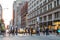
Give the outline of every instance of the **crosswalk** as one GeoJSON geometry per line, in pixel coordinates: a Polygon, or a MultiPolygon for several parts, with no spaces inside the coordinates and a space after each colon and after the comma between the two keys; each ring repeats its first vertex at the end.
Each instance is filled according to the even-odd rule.
{"type": "Polygon", "coordinates": [[[11,35],[13,36],[8,36],[2,37],[2,35],[0,35],[0,40],[60,40],[60,36],[52,35],[46,35],[48,36],[44,35],[39,35],[41,36],[34,35],[30,36],[32,35],[25,35],[19,34],[21,35],[13,35],[15,36],[11,35]]]}

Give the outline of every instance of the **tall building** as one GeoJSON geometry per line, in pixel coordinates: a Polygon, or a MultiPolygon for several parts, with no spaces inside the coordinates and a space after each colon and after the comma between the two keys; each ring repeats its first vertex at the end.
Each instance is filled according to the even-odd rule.
{"type": "Polygon", "coordinates": [[[18,27],[19,29],[21,26],[21,9],[24,3],[24,2],[19,1],[21,0],[16,0],[13,4],[13,25],[18,27]]]}
{"type": "Polygon", "coordinates": [[[0,4],[0,21],[2,18],[2,6],[0,4]]]}
{"type": "Polygon", "coordinates": [[[24,28],[26,27],[26,15],[28,12],[28,3],[29,2],[25,1],[21,9],[21,27],[24,28]]]}
{"type": "Polygon", "coordinates": [[[13,6],[13,25],[16,26],[16,13],[17,15],[16,10],[17,12],[16,5],[16,1],[14,1],[13,6]]]}
{"type": "Polygon", "coordinates": [[[5,30],[5,26],[4,21],[2,17],[2,7],[0,3],[0,31],[5,30]]]}
{"type": "MultiPolygon", "coordinates": [[[[48,27],[49,25],[52,26],[59,24],[58,27],[60,24],[60,0],[30,0],[28,3],[28,16],[27,14],[28,19],[28,23],[29,27],[36,27],[37,22],[39,22],[39,27],[48,27]],[[39,18],[39,21],[36,20],[38,20],[39,18]],[[38,19],[37,18],[38,16],[38,19]]],[[[54,26],[54,28],[55,28],[55,27],[54,26]]]]}
{"type": "Polygon", "coordinates": [[[2,19],[2,7],[0,3],[0,25],[1,27],[2,19]]]}

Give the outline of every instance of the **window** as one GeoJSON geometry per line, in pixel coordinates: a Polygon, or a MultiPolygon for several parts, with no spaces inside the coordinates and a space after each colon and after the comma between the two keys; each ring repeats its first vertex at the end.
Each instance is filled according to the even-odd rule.
{"type": "Polygon", "coordinates": [[[52,9],[52,3],[48,5],[48,10],[52,9]]]}
{"type": "Polygon", "coordinates": [[[39,6],[37,6],[37,11],[39,8],[39,6]]]}
{"type": "Polygon", "coordinates": [[[35,1],[37,0],[33,0],[35,1]]]}
{"type": "Polygon", "coordinates": [[[60,17],[59,13],[60,14],[59,12],[56,12],[55,14],[55,18],[59,18],[60,17]]]}
{"type": "Polygon", "coordinates": [[[35,4],[34,5],[35,7],[35,4]]]}
{"type": "Polygon", "coordinates": [[[41,2],[42,0],[39,1],[41,2]]]}
{"type": "Polygon", "coordinates": [[[53,0],[48,0],[48,2],[49,2],[53,0]]]}
{"type": "Polygon", "coordinates": [[[48,20],[52,20],[52,14],[51,14],[49,15],[48,16],[48,20]]]}
{"type": "Polygon", "coordinates": [[[38,18],[41,20],[39,21],[42,21],[42,17],[38,18]]]}
{"type": "Polygon", "coordinates": [[[40,13],[42,13],[42,7],[40,10],[40,13]]]}
{"type": "Polygon", "coordinates": [[[39,10],[37,10],[37,14],[39,14],[39,10]]]}
{"type": "Polygon", "coordinates": [[[42,3],[44,4],[47,3],[47,0],[46,0],[42,3]]]}
{"type": "Polygon", "coordinates": [[[42,2],[40,5],[41,8],[42,4],[42,2]]]}
{"type": "Polygon", "coordinates": [[[43,12],[46,12],[47,11],[47,7],[46,6],[43,8],[43,12]]]}
{"type": "Polygon", "coordinates": [[[54,1],[54,7],[56,7],[56,1],[54,1]]]}
{"type": "Polygon", "coordinates": [[[46,16],[44,16],[44,21],[46,21],[46,16]]]}
{"type": "Polygon", "coordinates": [[[37,11],[35,11],[36,15],[35,16],[37,15],[37,11]]]}
{"type": "Polygon", "coordinates": [[[39,2],[40,1],[37,1],[37,5],[39,2]]]}
{"type": "Polygon", "coordinates": [[[57,5],[59,5],[59,0],[57,0],[57,5]]]}
{"type": "Polygon", "coordinates": [[[55,18],[59,18],[59,12],[56,12],[55,14],[55,18]]]}

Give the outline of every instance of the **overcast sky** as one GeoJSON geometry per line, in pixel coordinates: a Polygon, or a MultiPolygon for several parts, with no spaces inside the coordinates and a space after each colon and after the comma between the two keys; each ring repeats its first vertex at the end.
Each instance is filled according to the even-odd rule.
{"type": "Polygon", "coordinates": [[[6,25],[10,23],[9,22],[12,18],[12,10],[13,12],[12,8],[13,6],[12,5],[14,0],[0,0],[0,4],[2,5],[3,9],[3,18],[5,22],[4,22],[6,25]]]}
{"type": "MultiPolygon", "coordinates": [[[[13,1],[16,1],[14,0],[0,0],[0,4],[2,5],[3,9],[3,18],[5,22],[4,22],[7,26],[12,18],[13,8],[12,10],[13,6],[13,1]]],[[[29,1],[27,0],[19,0],[22,1],[29,1]]]]}

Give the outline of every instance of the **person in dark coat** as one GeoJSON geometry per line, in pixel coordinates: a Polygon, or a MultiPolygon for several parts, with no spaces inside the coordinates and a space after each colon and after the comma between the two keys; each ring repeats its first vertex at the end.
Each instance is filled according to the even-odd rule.
{"type": "Polygon", "coordinates": [[[28,28],[28,32],[30,36],[30,28],[28,28]]]}
{"type": "Polygon", "coordinates": [[[46,35],[49,35],[49,29],[47,27],[45,33],[46,31],[46,35]]]}
{"type": "Polygon", "coordinates": [[[40,29],[41,28],[37,27],[36,32],[37,35],[40,35],[40,29]]]}
{"type": "Polygon", "coordinates": [[[58,26],[56,31],[57,35],[59,35],[59,31],[58,33],[59,29],[58,26]]]}
{"type": "Polygon", "coordinates": [[[33,29],[33,28],[31,28],[31,35],[32,37],[33,29]]]}
{"type": "Polygon", "coordinates": [[[18,33],[18,28],[16,26],[16,36],[18,33]]]}

